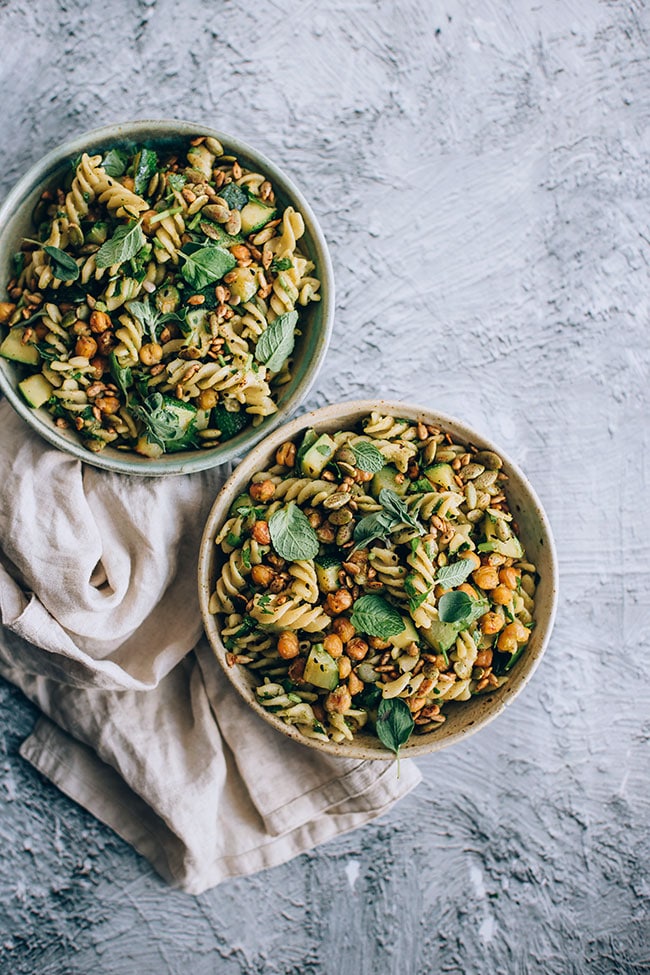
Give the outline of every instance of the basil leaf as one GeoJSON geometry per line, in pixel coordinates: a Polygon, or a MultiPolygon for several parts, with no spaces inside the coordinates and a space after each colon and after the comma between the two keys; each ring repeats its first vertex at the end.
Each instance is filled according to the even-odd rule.
{"type": "Polygon", "coordinates": [[[462,584],[469,576],[473,570],[473,565],[470,559],[460,559],[453,564],[440,567],[436,573],[434,581],[450,589],[462,584]]]}
{"type": "Polygon", "coordinates": [[[57,247],[49,245],[44,245],[43,250],[50,258],[51,267],[53,275],[58,279],[65,282],[76,280],[79,276],[79,268],[73,257],[57,247]]]}
{"type": "Polygon", "coordinates": [[[190,286],[196,290],[200,290],[219,280],[227,273],[235,267],[236,261],[232,254],[218,246],[210,244],[188,252],[180,251],[179,256],[184,262],[181,271],[183,277],[190,286]]]}
{"type": "Polygon", "coordinates": [[[134,257],[145,244],[145,237],[139,222],[129,226],[119,226],[112,237],[102,245],[96,255],[96,264],[98,268],[108,267],[122,263],[134,257]]]}
{"type": "Polygon", "coordinates": [[[248,193],[236,183],[232,182],[219,189],[219,195],[226,203],[229,208],[240,210],[248,203],[248,193]]]}
{"type": "Polygon", "coordinates": [[[398,610],[381,596],[374,594],[370,594],[361,597],[354,603],[351,620],[355,628],[371,636],[375,636],[385,639],[403,632],[405,628],[404,620],[398,610]]]}
{"type": "Polygon", "coordinates": [[[259,338],[255,351],[255,358],[263,364],[272,372],[278,372],[293,350],[295,342],[295,327],[298,320],[298,314],[295,310],[277,317],[265,330],[259,338]]]}
{"type": "Polygon", "coordinates": [[[356,467],[362,471],[374,473],[379,472],[385,466],[386,462],[383,456],[377,447],[373,444],[365,442],[361,442],[352,446],[352,449],[356,459],[356,467]]]}
{"type": "Polygon", "coordinates": [[[414,729],[414,721],[411,713],[405,702],[399,698],[390,698],[381,700],[377,712],[376,729],[377,735],[384,746],[398,755],[400,747],[408,741],[414,729]]]}
{"type": "Polygon", "coordinates": [[[276,511],[269,520],[269,529],[273,546],[278,555],[290,562],[313,559],[317,555],[319,548],[319,543],[314,530],[305,515],[292,501],[286,506],[276,511]]]}
{"type": "Polygon", "coordinates": [[[392,517],[383,511],[370,514],[361,519],[355,526],[354,532],[355,550],[366,547],[373,541],[377,539],[385,540],[393,529],[395,524],[392,517]]]}
{"type": "Polygon", "coordinates": [[[405,524],[418,530],[420,535],[426,534],[424,528],[418,520],[411,514],[406,505],[396,493],[385,488],[380,491],[378,500],[382,505],[385,511],[393,515],[397,524],[405,524]]]}
{"type": "Polygon", "coordinates": [[[147,148],[143,148],[137,155],[135,160],[134,183],[134,190],[137,195],[141,195],[145,192],[152,177],[157,170],[158,160],[156,152],[147,148]]]}
{"type": "Polygon", "coordinates": [[[111,375],[124,396],[128,398],[128,391],[133,383],[132,371],[130,367],[122,367],[114,352],[111,352],[109,356],[109,367],[111,375]]]}
{"type": "Polygon", "coordinates": [[[464,620],[469,614],[472,608],[473,601],[467,593],[456,591],[451,591],[442,595],[438,602],[438,611],[440,621],[446,623],[455,623],[464,620]]]}
{"type": "Polygon", "coordinates": [[[122,176],[126,170],[129,156],[125,151],[118,149],[111,149],[106,155],[102,161],[101,166],[104,170],[106,174],[114,178],[122,176]]]}

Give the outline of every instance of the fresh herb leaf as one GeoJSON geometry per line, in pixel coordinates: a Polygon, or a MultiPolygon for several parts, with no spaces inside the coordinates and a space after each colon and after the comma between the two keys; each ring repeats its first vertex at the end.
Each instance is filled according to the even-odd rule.
{"type": "Polygon", "coordinates": [[[102,160],[101,166],[108,175],[114,178],[122,176],[126,170],[129,156],[125,151],[118,149],[111,149],[102,160]]]}
{"type": "Polygon", "coordinates": [[[241,555],[242,561],[245,567],[249,570],[251,569],[251,560],[250,545],[248,544],[243,546],[241,550],[241,555]]]}
{"type": "Polygon", "coordinates": [[[65,282],[70,281],[75,281],[79,276],[79,268],[73,257],[57,247],[49,245],[44,245],[43,250],[49,256],[53,275],[58,279],[65,282]]]}
{"type": "Polygon", "coordinates": [[[50,362],[60,358],[60,352],[52,346],[44,342],[38,342],[36,345],[42,360],[50,362]]]}
{"type": "Polygon", "coordinates": [[[360,707],[370,711],[375,709],[382,697],[380,688],[373,684],[366,684],[363,690],[355,699],[355,707],[360,707]]]}
{"type": "Polygon", "coordinates": [[[157,170],[158,160],[156,152],[147,148],[143,148],[137,155],[135,159],[134,174],[134,190],[137,195],[141,195],[145,192],[152,177],[157,170]]]}
{"type": "Polygon", "coordinates": [[[112,238],[106,241],[100,248],[96,255],[96,264],[98,268],[108,267],[122,263],[136,256],[146,242],[144,234],[139,221],[129,226],[119,226],[112,238]]]}
{"type": "Polygon", "coordinates": [[[126,303],[126,307],[130,314],[140,321],[144,329],[148,334],[152,343],[156,343],[157,339],[156,328],[161,319],[160,313],[147,302],[133,300],[126,303]]]}
{"type": "Polygon", "coordinates": [[[236,266],[236,261],[230,252],[214,244],[209,244],[202,247],[186,247],[185,251],[181,250],[178,255],[184,261],[181,271],[183,277],[192,288],[200,291],[221,278],[236,266]]]}
{"type": "Polygon", "coordinates": [[[286,257],[285,258],[273,259],[270,266],[271,271],[275,272],[289,270],[292,266],[292,262],[290,258],[286,257]]]}
{"type": "Polygon", "coordinates": [[[473,601],[467,593],[453,590],[442,595],[438,602],[439,621],[446,623],[455,623],[465,620],[471,611],[473,601]]]}
{"type": "Polygon", "coordinates": [[[397,524],[405,524],[416,529],[420,535],[425,534],[425,529],[415,516],[411,514],[403,500],[394,492],[385,488],[380,491],[378,500],[382,505],[385,511],[392,514],[397,524]]]}
{"type": "Polygon", "coordinates": [[[152,393],[140,404],[132,404],[130,408],[132,413],[144,423],[148,440],[166,450],[178,449],[180,445],[184,446],[191,446],[193,442],[193,417],[183,429],[179,422],[179,412],[188,413],[188,405],[168,397],[164,397],[159,393],[152,393]]]}
{"type": "Polygon", "coordinates": [[[400,747],[408,741],[415,727],[414,720],[406,703],[401,698],[390,698],[382,700],[378,707],[376,725],[376,732],[383,745],[398,755],[400,747]]]}
{"type": "Polygon", "coordinates": [[[234,181],[222,187],[219,191],[219,195],[225,202],[230,209],[241,210],[248,202],[248,193],[234,181]]]}
{"type": "Polygon", "coordinates": [[[377,447],[373,444],[363,441],[352,446],[352,449],[356,459],[356,467],[362,471],[372,473],[379,472],[384,467],[386,462],[383,456],[377,447]]]}
{"type": "Polygon", "coordinates": [[[269,529],[273,546],[278,555],[290,562],[313,559],[317,555],[319,548],[319,543],[314,530],[304,513],[292,502],[286,506],[279,509],[269,519],[269,529]]]}
{"type": "Polygon", "coordinates": [[[226,537],[227,544],[233,547],[238,547],[241,541],[241,537],[232,532],[229,532],[226,537]]]}
{"type": "Polygon", "coordinates": [[[298,314],[295,310],[277,317],[265,330],[259,338],[255,351],[255,356],[258,361],[267,366],[270,371],[275,373],[279,371],[293,350],[295,342],[295,327],[298,320],[298,314]]]}
{"type": "Polygon", "coordinates": [[[409,611],[412,613],[416,611],[424,602],[430,593],[432,588],[428,588],[423,592],[412,596],[409,600],[409,611]]]}
{"type": "Polygon", "coordinates": [[[374,594],[370,594],[361,597],[354,602],[351,621],[357,630],[372,636],[376,636],[385,639],[403,632],[405,628],[404,620],[398,610],[381,596],[374,594]]]}
{"type": "Polygon", "coordinates": [[[109,366],[110,372],[118,387],[126,399],[128,396],[128,391],[133,383],[132,371],[130,367],[124,367],[120,364],[118,359],[114,352],[111,352],[109,356],[109,366]]]}
{"type": "Polygon", "coordinates": [[[24,269],[26,261],[26,256],[24,251],[17,251],[12,256],[12,265],[13,275],[17,277],[21,274],[24,269]]]}
{"type": "Polygon", "coordinates": [[[440,567],[437,571],[434,581],[449,589],[461,585],[469,576],[473,570],[473,565],[471,559],[460,559],[452,564],[440,567]]]}
{"type": "Polygon", "coordinates": [[[185,175],[180,173],[170,173],[167,177],[167,182],[170,188],[176,192],[180,192],[187,182],[187,179],[185,175]]]}

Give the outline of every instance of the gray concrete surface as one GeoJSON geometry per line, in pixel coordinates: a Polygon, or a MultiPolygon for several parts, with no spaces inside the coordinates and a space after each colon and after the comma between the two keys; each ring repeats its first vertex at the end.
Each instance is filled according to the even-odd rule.
{"type": "Polygon", "coordinates": [[[45,150],[74,133],[115,119],[168,115],[203,120],[258,145],[290,172],[309,195],[331,245],[338,286],[338,315],[330,356],[307,406],[376,391],[444,409],[483,429],[522,463],[546,506],[559,543],[562,603],[551,647],[529,688],[500,719],[464,744],[420,762],[426,782],[382,820],[263,875],[228,883],[196,899],[168,890],[132,850],[30,769],[16,753],[36,714],[13,687],[0,686],[1,795],[0,972],[18,975],[197,973],[287,975],[473,973],[650,973],[648,742],[650,738],[648,470],[648,276],[650,217],[648,10],[644,2],[472,0],[442,2],[137,0],[5,2],[1,2],[2,192],[45,150]]]}

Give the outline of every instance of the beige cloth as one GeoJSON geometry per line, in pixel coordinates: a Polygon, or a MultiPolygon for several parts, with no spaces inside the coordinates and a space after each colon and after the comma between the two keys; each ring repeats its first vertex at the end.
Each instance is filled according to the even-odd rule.
{"type": "Polygon", "coordinates": [[[221,471],[166,478],[125,477],[84,465],[42,442],[3,401],[0,405],[0,595],[0,674],[20,687],[45,713],[20,753],[64,791],[142,852],[165,879],[191,893],[199,893],[227,878],[273,866],[376,817],[416,785],[421,776],[411,761],[402,761],[399,779],[395,764],[325,757],[276,733],[246,707],[221,672],[201,634],[196,578],[198,547],[205,517],[223,478],[221,471]]]}

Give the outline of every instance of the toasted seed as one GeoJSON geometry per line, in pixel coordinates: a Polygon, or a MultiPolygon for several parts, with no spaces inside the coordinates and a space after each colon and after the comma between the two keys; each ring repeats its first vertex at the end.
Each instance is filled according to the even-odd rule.
{"type": "Polygon", "coordinates": [[[473,480],[483,473],[485,469],[482,465],[475,463],[466,463],[465,465],[460,467],[459,476],[464,482],[473,480]]]}

